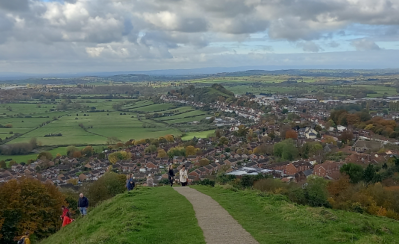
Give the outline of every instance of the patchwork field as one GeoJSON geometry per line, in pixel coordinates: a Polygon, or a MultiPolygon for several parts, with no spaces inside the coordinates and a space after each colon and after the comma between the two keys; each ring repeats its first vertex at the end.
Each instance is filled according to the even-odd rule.
{"type": "MultiPolygon", "coordinates": [[[[23,104],[1,104],[0,109],[0,137],[2,142],[9,144],[28,142],[33,138],[37,139],[40,146],[61,147],[51,151],[55,157],[56,153],[65,154],[66,146],[73,145],[106,145],[108,137],[115,137],[124,142],[131,139],[155,138],[169,134],[178,135],[190,130],[180,124],[199,121],[208,116],[204,111],[196,110],[191,106],[177,107],[172,104],[155,104],[151,101],[146,100],[120,99],[71,99],[64,111],[58,111],[61,103],[65,104],[65,100],[57,100],[47,103],[39,101],[23,104]],[[145,114],[161,113],[171,113],[176,115],[151,119],[146,118],[145,114]],[[116,105],[125,104],[120,107],[121,111],[117,111],[116,105]],[[55,134],[62,134],[62,136],[49,136],[55,134]]],[[[0,155],[0,160],[7,160],[12,159],[18,162],[25,162],[29,159],[36,159],[37,153],[26,155],[0,155]]]]}

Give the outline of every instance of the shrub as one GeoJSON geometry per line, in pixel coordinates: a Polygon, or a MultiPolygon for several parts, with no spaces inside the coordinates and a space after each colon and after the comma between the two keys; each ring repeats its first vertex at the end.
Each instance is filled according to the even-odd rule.
{"type": "Polygon", "coordinates": [[[212,181],[208,179],[204,179],[204,180],[196,182],[198,185],[212,186],[213,188],[215,185],[215,181],[212,181]]]}
{"type": "Polygon", "coordinates": [[[52,184],[42,184],[39,180],[31,178],[23,178],[18,181],[14,180],[8,181],[0,187],[0,243],[14,243],[14,237],[21,236],[24,231],[29,231],[39,238],[44,238],[55,232],[59,229],[61,223],[59,219],[61,206],[65,204],[65,199],[61,192],[52,184]]]}
{"type": "Polygon", "coordinates": [[[117,174],[113,172],[108,172],[98,180],[94,182],[89,185],[87,190],[87,194],[86,194],[90,201],[92,206],[94,206],[98,203],[102,201],[106,200],[112,197],[125,191],[125,187],[126,179],[124,175],[117,174]]]}

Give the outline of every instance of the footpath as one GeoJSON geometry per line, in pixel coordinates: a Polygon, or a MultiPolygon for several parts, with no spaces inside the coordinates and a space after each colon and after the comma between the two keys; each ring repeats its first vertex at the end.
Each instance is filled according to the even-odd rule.
{"type": "Polygon", "coordinates": [[[218,203],[210,197],[194,189],[187,187],[176,187],[175,190],[179,193],[187,198],[193,206],[199,225],[203,231],[206,243],[209,244],[258,244],[258,242],[218,203]]]}

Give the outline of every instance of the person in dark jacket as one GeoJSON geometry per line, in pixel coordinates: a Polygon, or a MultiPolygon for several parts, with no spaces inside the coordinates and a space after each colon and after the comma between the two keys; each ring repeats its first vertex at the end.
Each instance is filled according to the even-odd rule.
{"type": "Polygon", "coordinates": [[[171,185],[172,188],[173,186],[173,184],[175,175],[173,170],[173,166],[171,164],[169,167],[168,174],[168,178],[171,185]]]}
{"type": "Polygon", "coordinates": [[[135,185],[134,179],[133,178],[133,174],[129,174],[131,175],[127,175],[126,187],[128,191],[130,191],[134,189],[135,185]]]}
{"type": "Polygon", "coordinates": [[[89,206],[89,202],[87,198],[85,197],[84,197],[83,193],[80,193],[80,197],[78,201],[78,207],[82,216],[85,216],[87,214],[87,210],[89,206]]]}

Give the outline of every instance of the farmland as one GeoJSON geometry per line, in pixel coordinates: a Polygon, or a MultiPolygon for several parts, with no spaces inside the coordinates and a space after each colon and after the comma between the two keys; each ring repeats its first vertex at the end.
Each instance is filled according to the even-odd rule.
{"type": "MultiPolygon", "coordinates": [[[[195,109],[189,106],[177,107],[173,104],[161,103],[155,103],[149,100],[120,99],[116,100],[98,99],[73,99],[69,101],[68,108],[64,110],[59,109],[63,100],[58,99],[51,102],[36,101],[3,104],[0,107],[0,137],[3,144],[9,144],[29,142],[34,137],[43,150],[49,147],[55,148],[50,151],[54,156],[58,153],[64,155],[66,151],[65,147],[72,145],[82,146],[87,145],[106,145],[108,138],[113,137],[123,142],[133,139],[155,138],[169,134],[180,135],[188,129],[183,124],[201,120],[208,116],[206,112],[195,109]],[[169,116],[153,118],[146,118],[146,116],[161,112],[166,112],[169,116]],[[123,106],[116,107],[119,103],[123,106]]],[[[12,159],[23,162],[36,157],[37,153],[26,155],[0,155],[0,160],[12,159]]]]}

